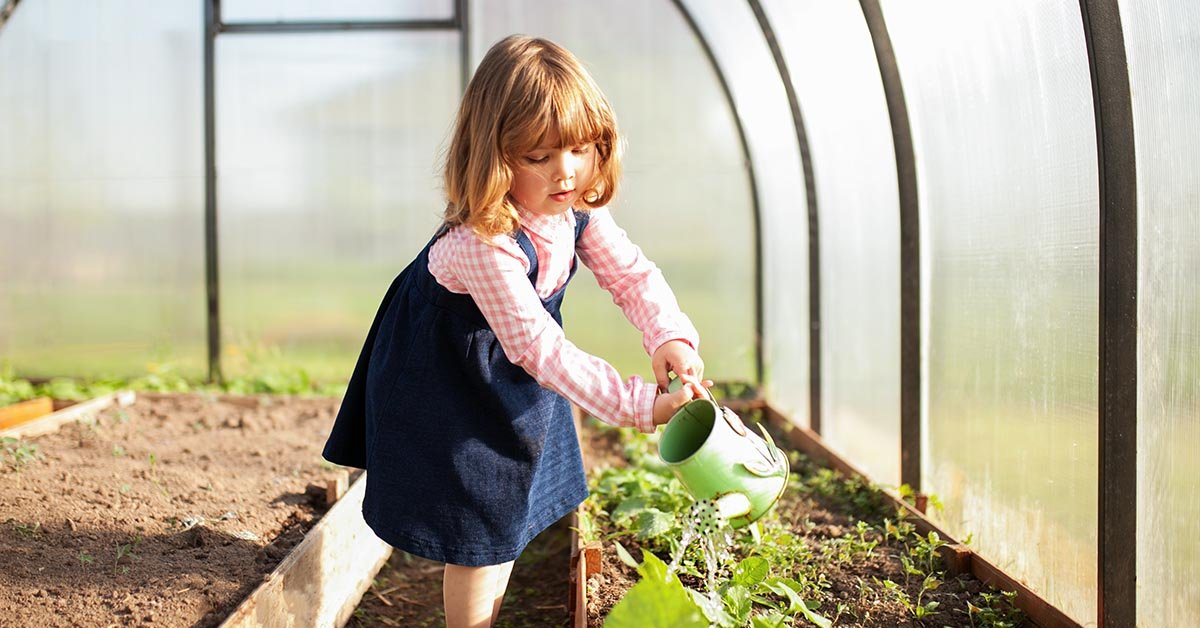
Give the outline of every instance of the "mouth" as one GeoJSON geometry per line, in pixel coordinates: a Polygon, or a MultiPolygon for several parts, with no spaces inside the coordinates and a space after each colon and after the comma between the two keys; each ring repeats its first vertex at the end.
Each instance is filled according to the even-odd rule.
{"type": "Polygon", "coordinates": [[[570,199],[574,192],[574,189],[560,192],[549,195],[551,199],[555,200],[557,202],[565,202],[570,199]]]}

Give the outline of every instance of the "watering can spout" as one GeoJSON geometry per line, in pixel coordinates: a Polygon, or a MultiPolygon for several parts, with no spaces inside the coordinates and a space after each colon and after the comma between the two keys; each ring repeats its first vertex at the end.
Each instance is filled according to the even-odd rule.
{"type": "Polygon", "coordinates": [[[727,520],[743,517],[749,514],[752,509],[752,503],[748,497],[744,494],[739,492],[733,492],[722,496],[716,500],[716,505],[719,516],[727,520]]]}

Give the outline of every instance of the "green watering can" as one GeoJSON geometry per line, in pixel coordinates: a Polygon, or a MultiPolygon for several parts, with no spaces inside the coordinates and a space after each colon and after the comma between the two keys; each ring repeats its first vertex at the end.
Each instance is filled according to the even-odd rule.
{"type": "MultiPolygon", "coordinates": [[[[728,521],[733,528],[740,528],[755,521],[770,510],[784,492],[789,474],[789,463],[786,455],[776,447],[770,435],[759,425],[762,437],[748,430],[739,417],[731,409],[719,405],[708,389],[698,385],[707,398],[692,400],[678,410],[666,425],[659,442],[659,456],[696,500],[714,500],[720,516],[728,521]]],[[[680,384],[677,378],[670,387],[677,390],[680,384]]]]}

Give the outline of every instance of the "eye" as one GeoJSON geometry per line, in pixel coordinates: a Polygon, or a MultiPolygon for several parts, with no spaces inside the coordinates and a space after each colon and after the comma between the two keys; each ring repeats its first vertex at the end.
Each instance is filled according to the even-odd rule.
{"type": "Polygon", "coordinates": [[[540,164],[546,162],[549,157],[544,155],[540,157],[529,156],[525,157],[526,161],[532,164],[540,164]]]}
{"type": "Polygon", "coordinates": [[[577,155],[581,156],[590,153],[591,149],[591,144],[574,148],[572,152],[577,155]]]}

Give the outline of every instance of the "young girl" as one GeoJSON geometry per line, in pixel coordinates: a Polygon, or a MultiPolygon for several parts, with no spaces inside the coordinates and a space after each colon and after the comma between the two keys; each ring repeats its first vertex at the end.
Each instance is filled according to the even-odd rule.
{"type": "Polygon", "coordinates": [[[483,58],[463,97],[445,164],[444,182],[448,199],[443,225],[413,262],[391,283],[370,331],[323,454],[330,462],[369,469],[363,516],[378,536],[400,550],[446,563],[443,589],[448,626],[490,626],[498,613],[514,560],[533,537],[572,510],[588,495],[569,400],[605,422],[651,432],[705,386],[697,333],[657,269],[614,222],[606,206],[617,192],[622,146],[610,105],[572,53],[547,40],[514,35],[495,44],[483,58]],[[565,288],[576,271],[581,259],[642,335],[657,382],[647,383],[635,376],[623,381],[611,365],[580,350],[564,337],[560,309],[565,288]],[[687,382],[678,392],[662,394],[672,370],[687,382]]]}

